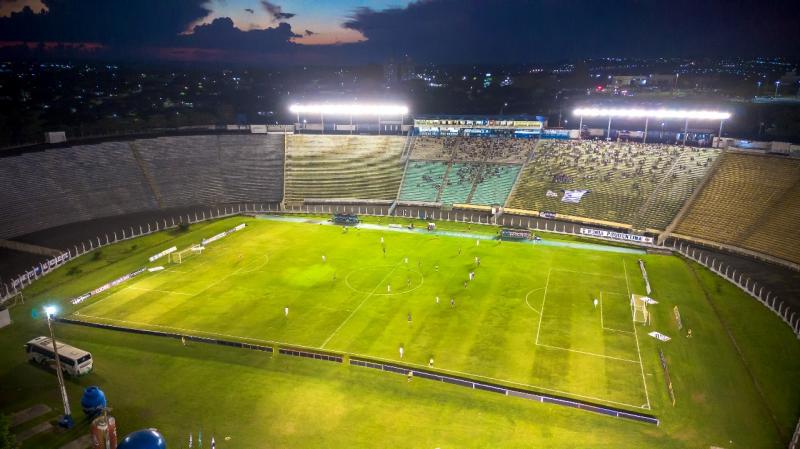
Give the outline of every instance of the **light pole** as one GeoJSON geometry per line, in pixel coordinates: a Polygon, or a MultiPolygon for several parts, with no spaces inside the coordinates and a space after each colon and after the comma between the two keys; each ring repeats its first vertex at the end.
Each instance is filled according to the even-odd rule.
{"type": "Polygon", "coordinates": [[[778,81],[775,81],[775,92],[774,97],[776,98],[778,97],[779,87],[781,83],[780,80],[776,80],[778,81]]]}
{"type": "Polygon", "coordinates": [[[646,145],[647,139],[648,128],[649,122],[649,117],[646,117],[644,132],[643,137],[643,143],[645,143],[646,145]]]}
{"type": "Polygon", "coordinates": [[[659,137],[659,139],[662,143],[663,141],[663,135],[665,124],[665,122],[662,122],[661,125],[661,129],[659,137]]]}
{"type": "Polygon", "coordinates": [[[68,398],[64,382],[62,369],[52,323],[52,319],[58,310],[55,306],[46,306],[44,309],[46,317],[54,352],[57,377],[64,409],[64,416],[59,422],[60,427],[71,428],[75,425],[72,417],[68,398]]]}
{"type": "Polygon", "coordinates": [[[760,81],[757,81],[757,89],[756,96],[757,98],[760,94],[760,89],[762,85],[762,81],[758,80],[760,81]]]}

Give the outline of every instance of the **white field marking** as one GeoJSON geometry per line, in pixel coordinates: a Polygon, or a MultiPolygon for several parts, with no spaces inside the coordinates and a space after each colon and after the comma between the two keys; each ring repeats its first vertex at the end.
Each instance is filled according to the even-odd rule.
{"type": "MultiPolygon", "coordinates": [[[[72,314],[84,318],[138,325],[146,327],[155,327],[164,329],[184,332],[188,334],[202,334],[232,338],[279,346],[283,345],[312,350],[320,350],[324,348],[291,343],[226,334],[185,328],[115,319],[74,313],[72,314]]],[[[528,384],[497,378],[466,372],[445,369],[437,367],[436,371],[457,375],[469,378],[484,379],[527,388],[533,390],[539,390],[584,399],[638,409],[646,409],[646,407],[575,393],[532,384],[528,384]]],[[[395,360],[355,353],[345,353],[352,356],[368,358],[391,363],[398,363],[395,360]]],[[[404,365],[414,366],[427,369],[428,365],[403,361],[404,365]]]]}
{"type": "Polygon", "coordinates": [[[625,362],[639,364],[639,361],[600,354],[577,350],[569,348],[566,348],[537,343],[537,347],[538,346],[550,349],[557,350],[572,352],[594,357],[610,359],[625,362]]]}
{"type": "MultiPolygon", "coordinates": [[[[647,388],[646,377],[644,371],[640,350],[640,347],[635,323],[633,323],[634,334],[636,343],[637,353],[639,360],[640,367],[646,398],[646,408],[650,409],[649,393],[647,388]]],[[[631,295],[626,266],[624,259],[622,260],[625,277],[626,284],[626,288],[628,292],[628,298],[631,298],[631,295]]]]}
{"type": "MultiPolygon", "coordinates": [[[[409,293],[418,289],[424,284],[424,277],[420,271],[415,269],[410,270],[417,273],[420,275],[420,283],[412,289],[408,290],[389,293],[373,293],[374,296],[388,296],[399,295],[409,293]]],[[[392,267],[392,265],[384,265],[376,267],[367,267],[359,269],[351,270],[345,278],[345,283],[348,288],[357,293],[363,294],[371,292],[362,291],[356,288],[351,285],[349,281],[350,276],[355,273],[359,271],[363,271],[372,268],[388,267],[392,267]]]]}
{"type": "Polygon", "coordinates": [[[270,259],[269,258],[268,254],[264,254],[265,261],[251,270],[246,270],[241,272],[241,274],[246,274],[255,272],[261,270],[264,266],[268,264],[270,259]]]}
{"type": "Polygon", "coordinates": [[[552,270],[552,267],[548,271],[548,275],[546,280],[546,284],[544,288],[544,292],[542,304],[539,313],[540,317],[537,329],[536,340],[536,344],[538,345],[541,326],[543,315],[545,302],[546,302],[547,289],[549,285],[549,281],[552,270]]]}
{"type": "Polygon", "coordinates": [[[608,278],[621,279],[624,277],[620,276],[616,276],[603,273],[591,272],[587,272],[571,270],[558,268],[556,268],[552,270],[555,271],[559,271],[573,273],[586,275],[593,276],[599,276],[608,278]]]}
{"type": "Polygon", "coordinates": [[[534,306],[531,306],[528,300],[530,294],[537,291],[545,289],[543,288],[545,287],[541,287],[529,291],[526,295],[525,298],[525,302],[529,308],[541,316],[541,312],[533,307],[534,306]]]}
{"type": "MultiPolygon", "coordinates": [[[[226,275],[214,282],[208,285],[199,291],[195,293],[191,294],[191,296],[197,296],[206,291],[212,287],[224,281],[229,278],[240,273],[243,269],[247,267],[246,265],[226,275]]],[[[260,264],[254,269],[259,269],[265,265],[268,261],[268,260],[260,264]]],[[[244,273],[249,273],[249,271],[245,271],[244,273]]]]}
{"type": "Polygon", "coordinates": [[[402,265],[402,262],[394,266],[394,268],[385,276],[379,281],[370,293],[366,295],[364,299],[359,304],[325,340],[320,347],[322,350],[327,344],[336,334],[355,314],[368,299],[373,296],[374,292],[380,287],[384,285],[382,284],[393,274],[396,269],[402,265]]]}
{"type": "Polygon", "coordinates": [[[158,292],[163,293],[180,295],[193,296],[192,294],[188,293],[181,292],[156,289],[144,288],[131,286],[127,289],[136,290],[150,292],[158,292]]]}
{"type": "MultiPolygon", "coordinates": [[[[622,333],[632,334],[635,332],[631,331],[622,330],[606,327],[604,326],[603,315],[603,290],[600,293],[600,298],[599,303],[600,301],[601,315],[601,326],[603,330],[622,333]]],[[[611,292],[607,292],[607,294],[615,294],[625,296],[625,295],[621,293],[611,292]]]]}
{"type": "Polygon", "coordinates": [[[600,291],[600,299],[599,297],[600,310],[601,316],[600,314],[601,328],[604,329],[605,329],[603,317],[603,293],[604,292],[600,291]]]}
{"type": "MultiPolygon", "coordinates": [[[[536,385],[523,383],[471,373],[440,368],[436,366],[435,371],[462,376],[468,378],[484,379],[527,388],[533,390],[540,390],[594,401],[640,409],[646,409],[646,407],[605,399],[575,393],[536,385]]],[[[348,353],[350,356],[367,358],[390,363],[398,363],[398,360],[388,359],[374,356],[355,353],[348,353]]],[[[404,361],[403,365],[417,366],[423,368],[429,368],[428,365],[404,361]]]]}
{"type": "Polygon", "coordinates": [[[107,295],[101,298],[96,301],[86,304],[82,307],[78,310],[80,310],[87,307],[93,306],[100,303],[101,302],[127,289],[131,288],[131,286],[125,286],[127,287],[123,287],[118,290],[111,292],[107,295]]]}

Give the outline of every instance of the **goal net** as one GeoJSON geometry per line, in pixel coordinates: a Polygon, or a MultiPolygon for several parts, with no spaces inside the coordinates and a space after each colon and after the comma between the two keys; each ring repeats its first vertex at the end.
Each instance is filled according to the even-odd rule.
{"type": "Polygon", "coordinates": [[[633,294],[631,297],[631,305],[632,319],[634,323],[641,323],[646,325],[649,324],[650,315],[647,309],[647,300],[645,296],[633,294]]]}
{"type": "Polygon", "coordinates": [[[205,247],[199,244],[195,244],[190,247],[180,251],[174,252],[169,254],[169,259],[171,263],[175,263],[180,264],[184,262],[188,258],[201,254],[205,247]]]}

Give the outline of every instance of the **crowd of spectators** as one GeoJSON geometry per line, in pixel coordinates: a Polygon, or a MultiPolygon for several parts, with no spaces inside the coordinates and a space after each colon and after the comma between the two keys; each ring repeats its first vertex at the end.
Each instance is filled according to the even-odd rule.
{"type": "Polygon", "coordinates": [[[525,161],[536,145],[536,140],[506,137],[418,137],[415,142],[413,159],[433,159],[453,161],[470,161],[509,162],[520,163],[525,161]]]}

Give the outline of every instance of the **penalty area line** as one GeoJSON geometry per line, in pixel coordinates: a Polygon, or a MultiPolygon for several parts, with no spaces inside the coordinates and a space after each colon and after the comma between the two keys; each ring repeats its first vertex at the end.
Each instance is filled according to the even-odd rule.
{"type": "MultiPolygon", "coordinates": [[[[636,345],[637,351],[641,372],[642,379],[646,398],[646,408],[650,409],[651,407],[649,399],[649,393],[647,387],[646,378],[645,374],[641,355],[639,342],[638,335],[635,322],[632,322],[633,326],[636,345]]],[[[629,283],[628,278],[627,269],[624,258],[622,261],[627,292],[628,292],[628,298],[631,298],[631,292],[629,283]]]]}

